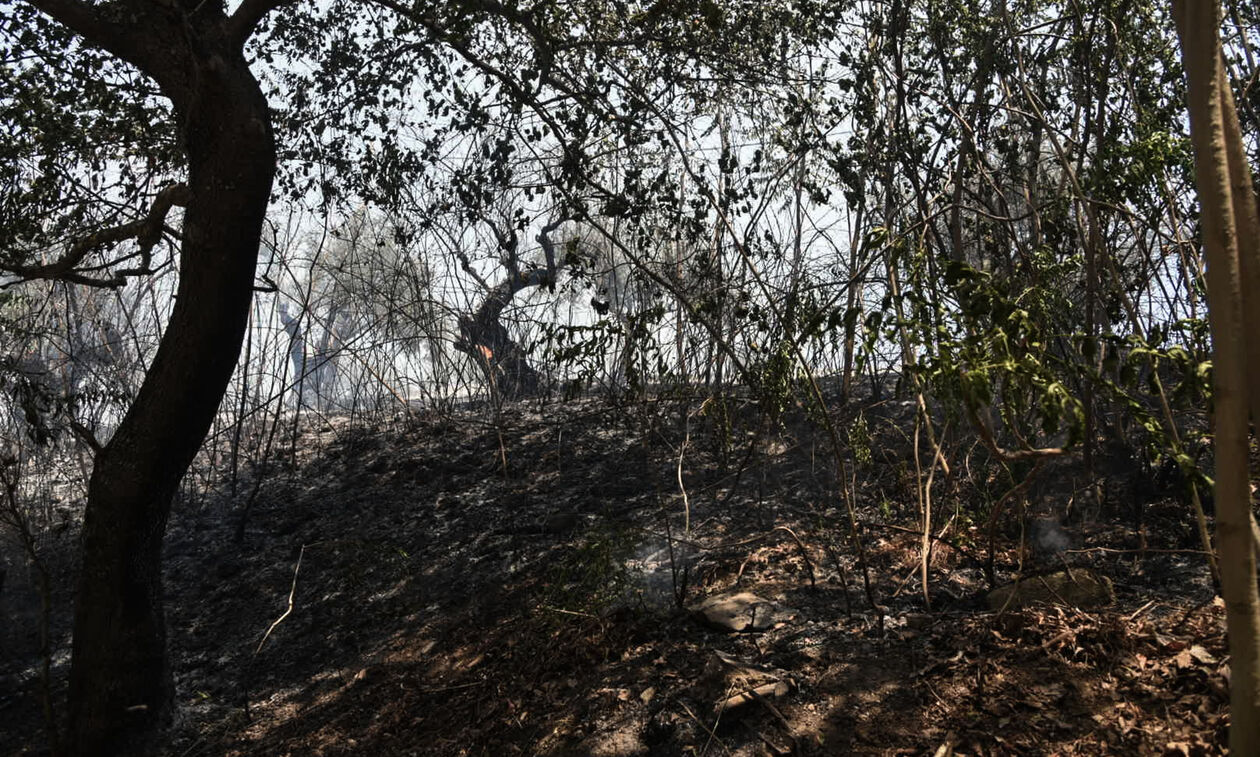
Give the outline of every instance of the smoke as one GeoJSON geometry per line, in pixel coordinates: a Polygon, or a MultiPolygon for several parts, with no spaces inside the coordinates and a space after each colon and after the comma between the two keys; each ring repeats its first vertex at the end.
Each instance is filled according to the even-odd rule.
{"type": "Polygon", "coordinates": [[[1050,517],[1042,517],[1032,521],[1029,532],[1029,538],[1034,550],[1039,556],[1054,557],[1069,548],[1071,542],[1068,536],[1059,525],[1057,519],[1050,517]]]}

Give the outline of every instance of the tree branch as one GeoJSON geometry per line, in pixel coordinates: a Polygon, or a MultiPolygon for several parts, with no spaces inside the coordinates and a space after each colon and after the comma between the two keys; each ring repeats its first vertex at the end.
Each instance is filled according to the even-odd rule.
{"type": "Polygon", "coordinates": [[[106,18],[101,11],[102,6],[91,5],[80,0],[28,0],[31,5],[52,19],[73,31],[93,46],[99,47],[120,58],[142,67],[144,34],[126,28],[121,24],[106,18]]]}
{"type": "Polygon", "coordinates": [[[172,206],[186,206],[190,192],[185,184],[172,184],[158,192],[148,213],[144,218],[96,231],[74,241],[64,255],[52,263],[30,266],[14,266],[7,269],[23,281],[35,279],[58,279],[82,284],[111,287],[120,286],[127,276],[148,273],[153,248],[161,237],[166,217],[172,206]],[[75,270],[92,251],[107,245],[114,245],[133,238],[137,241],[142,262],[139,267],[113,272],[109,278],[101,279],[86,276],[75,270]]]}
{"type": "Polygon", "coordinates": [[[242,48],[264,17],[272,11],[292,2],[294,0],[244,0],[227,21],[227,35],[234,47],[238,50],[242,48]]]}
{"type": "Polygon", "coordinates": [[[1005,449],[999,445],[992,430],[980,417],[976,409],[968,403],[964,403],[969,420],[979,436],[982,443],[997,457],[1007,463],[1014,463],[1029,460],[1039,463],[1048,458],[1066,455],[1069,450],[1062,448],[1034,448],[1030,446],[1013,451],[1005,449]]]}
{"type": "Polygon", "coordinates": [[[557,273],[557,264],[554,244],[548,235],[559,228],[568,219],[562,214],[544,226],[536,237],[544,252],[547,268],[550,278],[549,284],[554,292],[554,284],[557,273]]]}

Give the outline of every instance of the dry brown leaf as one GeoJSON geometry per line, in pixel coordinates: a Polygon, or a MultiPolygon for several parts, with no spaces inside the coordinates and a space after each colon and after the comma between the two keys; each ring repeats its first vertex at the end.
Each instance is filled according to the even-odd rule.
{"type": "Polygon", "coordinates": [[[1189,650],[1189,654],[1198,662],[1206,665],[1213,664],[1217,662],[1216,658],[1209,653],[1205,648],[1200,645],[1193,645],[1189,650]]]}

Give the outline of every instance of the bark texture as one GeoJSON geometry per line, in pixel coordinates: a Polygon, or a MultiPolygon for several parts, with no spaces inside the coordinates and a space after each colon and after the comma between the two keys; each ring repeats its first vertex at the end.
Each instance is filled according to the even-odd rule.
{"type": "Polygon", "coordinates": [[[506,279],[488,292],[486,298],[474,313],[459,319],[460,337],[454,345],[457,349],[469,355],[482,371],[492,396],[505,401],[511,401],[537,395],[541,390],[542,378],[530,364],[525,351],[510,335],[500,319],[503,310],[521,289],[550,284],[555,276],[546,269],[539,268],[517,273],[510,273],[506,279]]]}
{"type": "Polygon", "coordinates": [[[114,436],[98,454],[90,480],[84,527],[82,570],[77,590],[69,699],[70,720],[65,751],[74,755],[138,754],[150,751],[155,728],[168,720],[173,706],[173,684],[167,649],[161,578],[162,543],[174,493],[212,422],[239,355],[251,301],[259,241],[277,162],[268,106],[241,50],[249,29],[273,3],[244,3],[245,21],[226,16],[221,4],[187,0],[90,5],[72,0],[33,0],[35,5],[94,44],[126,60],[154,79],[174,106],[188,163],[187,192],[176,304],[154,360],[133,403],[114,436]]]}
{"type": "MultiPolygon", "coordinates": [[[[492,398],[509,401],[535,396],[542,390],[542,377],[529,363],[527,353],[511,336],[501,321],[502,312],[519,292],[525,289],[542,286],[554,288],[558,273],[557,251],[550,235],[565,222],[563,217],[547,222],[536,237],[544,253],[546,266],[522,269],[518,256],[518,241],[514,230],[492,227],[502,247],[508,253],[504,263],[508,273],[505,279],[493,287],[478,277],[486,291],[485,298],[475,312],[459,319],[460,335],[454,346],[472,358],[482,371],[492,398]]],[[[475,276],[470,263],[465,259],[463,268],[475,276]]]]}
{"type": "Polygon", "coordinates": [[[1225,601],[1231,661],[1231,701],[1230,752],[1239,755],[1260,754],[1260,596],[1257,591],[1248,464],[1250,413],[1255,398],[1249,398],[1248,376],[1256,377],[1255,352],[1248,366],[1247,334],[1259,327],[1255,302],[1248,306],[1245,299],[1260,297],[1260,292],[1243,287],[1245,266],[1254,277],[1256,248],[1260,227],[1256,220],[1255,201],[1232,97],[1222,65],[1219,3],[1174,0],[1173,8],[1180,35],[1187,78],[1191,130],[1202,213],[1201,222],[1207,265],[1208,302],[1213,348],[1217,531],[1222,589],[1225,601]]]}

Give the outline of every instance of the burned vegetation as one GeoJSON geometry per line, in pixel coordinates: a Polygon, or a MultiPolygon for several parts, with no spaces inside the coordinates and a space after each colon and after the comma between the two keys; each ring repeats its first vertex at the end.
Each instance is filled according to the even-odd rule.
{"type": "MultiPolygon", "coordinates": [[[[180,717],[167,734],[171,754],[699,754],[714,749],[737,754],[932,753],[944,746],[962,753],[1212,753],[1221,748],[1228,719],[1222,610],[1183,490],[1115,460],[1105,475],[1085,479],[1079,456],[1057,462],[1035,483],[954,429],[940,432],[935,442],[956,465],[933,481],[932,497],[944,518],[925,540],[914,524],[920,493],[913,474],[915,404],[892,398],[829,405],[856,463],[839,478],[829,442],[802,404],[769,423],[748,396],[703,400],[675,393],[625,403],[601,398],[397,415],[386,421],[311,415],[276,446],[264,477],[242,472],[233,488],[224,470],[203,469],[205,486],[176,502],[166,549],[165,586],[180,717]]],[[[39,654],[35,574],[19,568],[6,586],[5,741],[39,749],[39,654]]],[[[47,562],[64,565],[49,587],[56,604],[65,606],[74,529],[45,546],[47,562]]],[[[52,614],[53,679],[65,661],[66,615],[52,614]]]]}
{"type": "Polygon", "coordinates": [[[1260,754],[1260,632],[1253,422],[1260,416],[1260,231],[1254,187],[1260,16],[1250,3],[1009,3],[801,0],[760,2],[412,0],[16,0],[0,6],[0,685],[0,751],[92,757],[119,755],[423,754],[427,755],[1260,754]]]}

